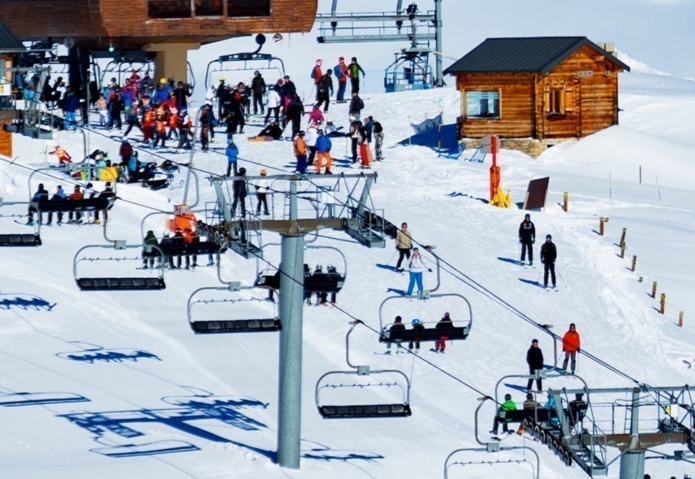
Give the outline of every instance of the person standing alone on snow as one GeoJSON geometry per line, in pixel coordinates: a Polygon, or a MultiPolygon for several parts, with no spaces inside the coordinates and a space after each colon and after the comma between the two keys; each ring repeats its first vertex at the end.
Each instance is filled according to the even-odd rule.
{"type": "Polygon", "coordinates": [[[396,267],[397,272],[403,272],[403,269],[401,268],[402,262],[404,258],[410,260],[410,251],[412,248],[412,240],[410,231],[408,229],[407,223],[402,223],[401,230],[398,231],[396,235],[396,248],[399,254],[399,258],[396,267]]]}
{"type": "Polygon", "coordinates": [[[533,245],[535,242],[535,227],[533,223],[530,219],[530,214],[526,214],[524,220],[520,225],[518,234],[519,236],[519,241],[521,245],[521,252],[520,263],[524,263],[527,250],[528,252],[529,265],[533,265],[533,245]]]}
{"type": "Polygon", "coordinates": [[[414,248],[409,263],[409,285],[405,296],[410,296],[416,283],[417,283],[418,295],[421,296],[423,289],[423,281],[422,277],[425,267],[418,248],[414,248]]]}
{"type": "Polygon", "coordinates": [[[579,333],[576,331],[576,327],[574,323],[571,323],[568,330],[563,337],[562,344],[562,348],[565,353],[562,369],[562,374],[566,373],[569,360],[571,359],[571,373],[575,375],[576,367],[576,354],[581,351],[580,346],[581,346],[579,333]]]}
{"type": "MultiPolygon", "coordinates": [[[[544,360],[542,351],[538,346],[538,340],[533,338],[531,346],[527,352],[526,361],[529,367],[529,375],[535,375],[537,370],[543,371],[544,360]]],[[[542,380],[539,375],[536,381],[538,391],[542,391],[542,380]]],[[[533,384],[533,378],[529,378],[527,385],[527,392],[530,392],[533,384]]]]}
{"type": "Polygon", "coordinates": [[[546,241],[542,246],[540,251],[541,261],[544,265],[544,286],[548,287],[548,277],[550,272],[553,288],[557,287],[556,286],[555,263],[557,256],[557,252],[555,244],[552,241],[552,237],[548,234],[546,237],[546,241]]]}

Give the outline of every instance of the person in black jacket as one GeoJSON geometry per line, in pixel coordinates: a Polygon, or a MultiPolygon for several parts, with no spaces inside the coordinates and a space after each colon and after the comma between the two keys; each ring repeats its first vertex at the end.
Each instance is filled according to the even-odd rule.
{"type": "MultiPolygon", "coordinates": [[[[543,370],[544,360],[542,350],[538,346],[538,339],[533,339],[526,356],[526,361],[529,367],[529,375],[535,375],[537,370],[543,370]]],[[[539,376],[536,380],[538,391],[542,391],[542,380],[539,376]]],[[[527,391],[530,392],[532,387],[533,380],[532,378],[528,380],[527,387],[527,391]]]]}
{"type": "Polygon", "coordinates": [[[259,71],[254,71],[254,77],[251,83],[252,96],[253,100],[253,114],[257,116],[259,107],[260,106],[261,115],[265,114],[263,101],[263,97],[266,92],[267,86],[264,79],[259,71]]]}
{"type": "Polygon", "coordinates": [[[544,262],[544,286],[548,287],[548,276],[550,271],[553,289],[556,286],[555,263],[557,255],[556,245],[552,242],[552,238],[549,233],[546,237],[546,241],[542,246],[540,252],[542,264],[544,262]]]}
{"type": "Polygon", "coordinates": [[[246,182],[246,169],[242,167],[238,170],[238,174],[233,181],[233,202],[231,208],[232,217],[236,216],[235,215],[237,204],[240,203],[241,211],[241,216],[245,218],[246,210],[245,200],[247,195],[246,182]]]}
{"type": "Polygon", "coordinates": [[[31,200],[28,210],[28,220],[27,224],[31,226],[34,224],[33,213],[38,213],[38,223],[41,224],[42,222],[42,215],[39,210],[38,202],[44,202],[48,200],[49,195],[48,191],[44,188],[44,184],[40,183],[37,190],[34,194],[31,200]]]}
{"type": "Polygon", "coordinates": [[[526,214],[523,221],[520,225],[518,233],[519,239],[521,246],[521,251],[520,264],[525,261],[526,252],[528,251],[529,266],[533,264],[533,245],[535,242],[535,227],[533,223],[530,219],[530,214],[526,214]]]}
{"type": "Polygon", "coordinates": [[[332,70],[328,70],[319,81],[317,84],[318,93],[317,98],[317,102],[314,104],[317,108],[324,104],[323,112],[327,112],[329,107],[330,102],[330,98],[333,92],[332,70]]]}

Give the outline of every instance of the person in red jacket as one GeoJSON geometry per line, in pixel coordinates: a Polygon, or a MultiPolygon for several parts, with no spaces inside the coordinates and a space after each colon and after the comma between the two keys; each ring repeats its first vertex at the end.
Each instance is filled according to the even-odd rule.
{"type": "Polygon", "coordinates": [[[575,323],[571,323],[568,330],[563,337],[562,344],[563,351],[565,352],[565,357],[562,368],[562,372],[566,373],[568,362],[571,357],[571,373],[574,374],[576,369],[576,354],[581,352],[580,345],[580,337],[576,329],[575,323]]]}

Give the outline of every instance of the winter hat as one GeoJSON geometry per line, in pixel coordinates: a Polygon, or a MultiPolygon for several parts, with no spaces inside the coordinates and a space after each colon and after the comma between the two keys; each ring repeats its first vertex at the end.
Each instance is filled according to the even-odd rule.
{"type": "Polygon", "coordinates": [[[321,59],[317,59],[316,62],[317,65],[321,65],[322,64],[322,60],[321,59]]]}
{"type": "Polygon", "coordinates": [[[247,170],[243,167],[241,168],[240,168],[238,172],[240,176],[241,175],[245,175],[246,171],[247,170]]]}
{"type": "Polygon", "coordinates": [[[395,319],[395,323],[401,323],[402,319],[402,318],[399,314],[395,319]]]}
{"type": "Polygon", "coordinates": [[[505,395],[505,400],[507,401],[512,399],[511,393],[510,395],[509,393],[505,395]]]}
{"type": "Polygon", "coordinates": [[[549,234],[547,235],[546,236],[546,240],[551,240],[552,238],[553,237],[549,234]]]}
{"type": "Polygon", "coordinates": [[[535,339],[535,337],[532,341],[532,343],[538,343],[538,339],[535,339]]]}
{"type": "Polygon", "coordinates": [[[448,318],[450,317],[450,313],[449,312],[445,312],[444,315],[444,317],[448,318]]]}
{"type": "Polygon", "coordinates": [[[339,61],[342,62],[346,59],[342,56],[340,58],[339,56],[339,61]]]}
{"type": "Polygon", "coordinates": [[[528,214],[525,214],[525,218],[531,219],[530,218],[530,214],[526,213],[528,214]]]}

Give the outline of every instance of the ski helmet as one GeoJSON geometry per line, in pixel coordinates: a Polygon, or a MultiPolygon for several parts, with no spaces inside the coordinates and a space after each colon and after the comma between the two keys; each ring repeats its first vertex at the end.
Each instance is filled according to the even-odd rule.
{"type": "Polygon", "coordinates": [[[411,324],[414,326],[422,324],[422,321],[420,319],[416,318],[412,320],[411,324]]]}

